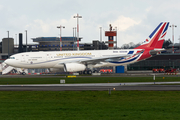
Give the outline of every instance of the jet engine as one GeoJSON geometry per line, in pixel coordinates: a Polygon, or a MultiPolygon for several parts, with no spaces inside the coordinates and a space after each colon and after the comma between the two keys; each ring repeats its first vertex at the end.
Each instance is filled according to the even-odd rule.
{"type": "Polygon", "coordinates": [[[87,68],[86,67],[84,64],[76,63],[65,63],[64,66],[64,71],[67,72],[72,72],[83,71],[87,68]]]}

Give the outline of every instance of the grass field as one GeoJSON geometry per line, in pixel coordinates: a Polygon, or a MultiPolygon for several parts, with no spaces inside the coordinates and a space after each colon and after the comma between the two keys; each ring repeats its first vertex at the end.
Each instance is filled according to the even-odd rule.
{"type": "Polygon", "coordinates": [[[165,77],[163,80],[163,77],[156,77],[156,80],[154,81],[152,76],[150,77],[85,77],[69,78],[64,78],[58,77],[60,78],[55,77],[49,78],[0,78],[0,83],[1,85],[6,84],[58,84],[60,83],[60,79],[65,79],[66,81],[66,83],[109,83],[115,83],[132,82],[160,82],[165,81],[163,82],[174,81],[180,81],[180,77],[165,77]]]}
{"type": "MultiPolygon", "coordinates": [[[[149,120],[156,119],[161,120],[165,120],[174,119],[175,120],[180,118],[180,91],[111,91],[111,95],[108,94],[108,91],[0,91],[0,120],[62,120],[99,120],[110,120],[114,119],[129,120],[137,120],[141,119],[149,120]]],[[[50,78],[0,78],[0,85],[7,84],[59,84],[60,79],[65,79],[67,83],[111,83],[136,82],[154,82],[153,77],[88,77],[66,78],[57,78],[54,77],[50,78]]],[[[179,76],[175,77],[165,77],[163,80],[163,77],[156,77],[156,82],[163,81],[180,81],[179,76]]]]}
{"type": "Polygon", "coordinates": [[[112,91],[112,95],[108,95],[108,91],[58,91],[60,92],[49,91],[43,92],[45,91],[0,91],[0,120],[38,120],[42,119],[43,120],[85,120],[83,119],[92,120],[115,120],[119,119],[124,120],[137,120],[141,119],[146,120],[156,120],[154,119],[163,120],[168,120],[172,119],[176,120],[180,118],[180,91],[112,91]]]}

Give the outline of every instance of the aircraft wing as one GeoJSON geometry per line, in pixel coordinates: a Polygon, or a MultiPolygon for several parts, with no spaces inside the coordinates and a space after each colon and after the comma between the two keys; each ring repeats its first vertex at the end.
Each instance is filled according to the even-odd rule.
{"type": "Polygon", "coordinates": [[[79,61],[80,63],[87,64],[96,64],[102,62],[112,61],[116,61],[121,58],[133,56],[131,55],[120,55],[122,56],[119,55],[117,56],[110,56],[100,57],[89,59],[84,59],[79,61]]]}
{"type": "Polygon", "coordinates": [[[91,57],[79,60],[76,60],[76,59],[72,61],[70,61],[59,63],[60,64],[70,63],[74,63],[77,62],[75,63],[89,64],[96,64],[101,62],[116,61],[117,61],[121,58],[134,56],[133,55],[141,54],[144,50],[140,51],[139,53],[133,54],[120,55],[106,56],[101,57],[91,58],[91,57]]]}
{"type": "Polygon", "coordinates": [[[85,60],[81,60],[80,62],[86,64],[96,64],[102,62],[114,61],[118,61],[122,58],[127,57],[129,57],[140,54],[144,52],[144,49],[135,54],[131,54],[121,55],[107,56],[96,58],[89,59],[85,60]]]}

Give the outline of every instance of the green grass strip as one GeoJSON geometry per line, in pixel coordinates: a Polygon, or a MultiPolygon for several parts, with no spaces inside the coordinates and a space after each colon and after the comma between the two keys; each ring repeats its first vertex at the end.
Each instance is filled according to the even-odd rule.
{"type": "Polygon", "coordinates": [[[148,120],[153,120],[157,119],[160,120],[167,120],[171,119],[178,120],[180,117],[180,91],[112,91],[112,95],[108,95],[108,91],[58,91],[60,92],[54,91],[14,91],[16,92],[10,91],[0,91],[0,119],[3,120],[86,120],[111,120],[115,119],[115,120],[119,119],[124,120],[141,120],[139,119],[148,120]]]}
{"type": "Polygon", "coordinates": [[[163,82],[176,81],[180,81],[180,77],[165,77],[163,80],[163,77],[156,77],[155,81],[153,79],[153,77],[86,77],[68,78],[64,78],[58,77],[60,78],[54,77],[50,78],[0,78],[0,85],[9,84],[59,84],[61,79],[65,79],[66,83],[73,83],[71,84],[80,83],[112,83],[118,83],[131,82],[163,82]]]}

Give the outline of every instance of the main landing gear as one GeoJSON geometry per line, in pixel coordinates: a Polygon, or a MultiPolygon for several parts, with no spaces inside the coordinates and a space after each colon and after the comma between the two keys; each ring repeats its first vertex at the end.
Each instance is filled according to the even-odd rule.
{"type": "Polygon", "coordinates": [[[87,69],[83,71],[78,72],[80,73],[78,74],[86,74],[84,75],[88,74],[91,75],[93,73],[97,73],[99,72],[95,69],[91,70],[92,69],[87,69]]]}

